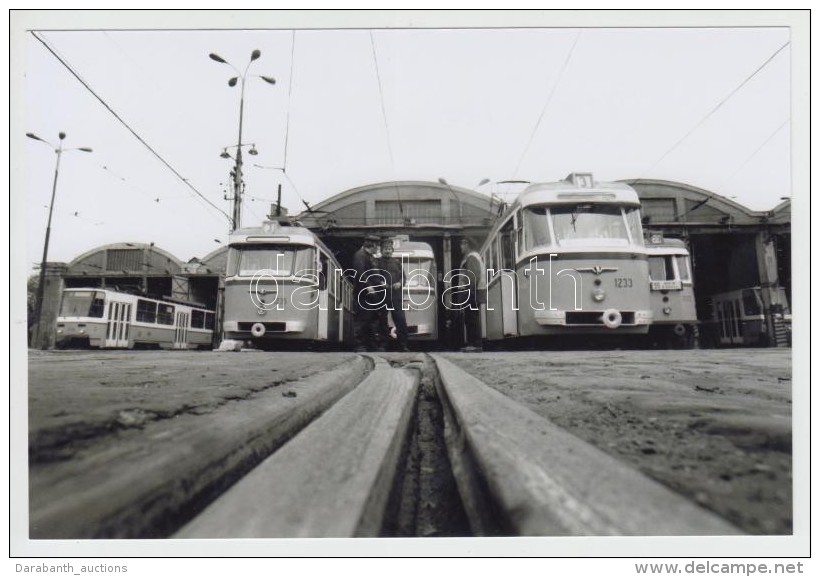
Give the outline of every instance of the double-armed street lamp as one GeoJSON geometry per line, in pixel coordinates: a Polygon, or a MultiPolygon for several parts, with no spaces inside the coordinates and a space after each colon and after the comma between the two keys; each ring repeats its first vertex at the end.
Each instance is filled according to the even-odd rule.
{"type": "Polygon", "coordinates": [[[47,141],[32,133],[27,133],[26,136],[30,138],[44,143],[50,146],[56,154],[56,163],[54,175],[51,199],[49,209],[45,239],[42,258],[40,265],[39,279],[36,296],[34,316],[36,320],[36,337],[33,342],[40,348],[47,348],[48,344],[47,339],[42,338],[47,333],[43,330],[42,323],[42,308],[44,295],[46,264],[47,261],[52,219],[60,161],[62,153],[74,150],[86,152],[92,152],[92,148],[82,147],[64,149],[62,146],[66,135],[63,131],[59,133],[59,143],[57,147],[47,141]]]}
{"type": "MultiPolygon", "coordinates": [[[[228,81],[229,87],[235,87],[241,79],[238,139],[237,145],[224,148],[220,156],[224,158],[232,158],[227,148],[236,148],[235,165],[232,175],[234,192],[231,226],[231,230],[235,230],[241,226],[242,180],[242,146],[251,146],[248,154],[257,155],[255,145],[247,145],[242,143],[245,84],[248,70],[252,62],[258,59],[261,55],[260,50],[253,50],[248,63],[244,71],[240,73],[238,69],[220,56],[214,53],[209,54],[210,58],[219,63],[226,64],[235,70],[238,76],[231,77],[228,81]]],[[[275,79],[267,76],[253,75],[270,84],[275,84],[275,79]]]]}

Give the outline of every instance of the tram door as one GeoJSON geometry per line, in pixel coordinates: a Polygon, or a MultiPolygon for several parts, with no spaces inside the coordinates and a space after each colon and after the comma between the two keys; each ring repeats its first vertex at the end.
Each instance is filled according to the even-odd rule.
{"type": "Polygon", "coordinates": [[[106,329],[105,348],[127,348],[128,346],[131,312],[131,304],[120,302],[109,302],[108,315],[108,320],[106,329]]]}
{"type": "Polygon", "coordinates": [[[319,282],[318,291],[318,317],[317,338],[320,340],[327,340],[329,335],[329,300],[328,287],[330,283],[327,275],[330,271],[328,257],[320,251],[319,256],[319,273],[318,278],[319,282]]]}
{"type": "Polygon", "coordinates": [[[739,324],[740,320],[739,304],[737,300],[726,300],[717,302],[718,312],[718,317],[720,324],[720,342],[723,344],[734,344],[742,342],[742,337],[739,324]]]}
{"type": "Polygon", "coordinates": [[[514,219],[510,218],[500,230],[499,238],[500,276],[502,319],[502,330],[505,337],[518,335],[518,321],[517,317],[518,307],[518,280],[515,271],[516,260],[514,219]]]}
{"type": "Polygon", "coordinates": [[[187,349],[188,339],[188,332],[190,312],[177,310],[175,317],[174,341],[172,347],[174,349],[187,349]]]}

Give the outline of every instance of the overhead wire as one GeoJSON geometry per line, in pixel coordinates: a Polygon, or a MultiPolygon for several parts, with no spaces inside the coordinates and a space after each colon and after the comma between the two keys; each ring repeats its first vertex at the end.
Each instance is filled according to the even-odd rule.
{"type": "MultiPolygon", "coordinates": [[[[380,101],[383,121],[385,126],[387,147],[391,166],[391,170],[395,175],[395,163],[391,143],[390,132],[386,112],[385,103],[377,56],[375,42],[372,29],[369,34],[376,77],[379,90],[380,101]]],[[[403,206],[398,185],[395,184],[396,193],[400,215],[404,218],[403,206]]]]}
{"type": "Polygon", "coordinates": [[[750,74],[715,106],[698,122],[676,142],[654,163],[638,177],[638,180],[642,178],[657,166],[713,115],[733,96],[759,73],[779,54],[790,45],[790,41],[787,41],[770,56],[757,68],[750,74]]]}
{"type": "Polygon", "coordinates": [[[182,182],[190,189],[201,199],[211,207],[219,212],[230,221],[231,217],[202,194],[167,161],[155,150],[102,98],[101,98],[70,64],[51,47],[48,42],[34,31],[31,31],[32,36],[37,39],[101,104],[142,144],[159,160],[182,182]]]}
{"type": "Polygon", "coordinates": [[[556,80],[553,85],[545,103],[530,135],[529,140],[513,172],[513,179],[515,179],[526,156],[533,142],[546,112],[567,69],[571,58],[583,30],[578,30],[572,45],[569,50],[565,58],[564,62],[556,80]]]}
{"type": "Polygon", "coordinates": [[[291,107],[291,99],[293,84],[294,58],[295,52],[295,30],[293,30],[292,33],[291,59],[289,76],[288,95],[288,100],[285,135],[285,142],[283,164],[283,171],[286,171],[287,167],[288,142],[289,136],[289,127],[291,107]]]}
{"type": "Polygon", "coordinates": [[[783,128],[789,124],[791,118],[789,117],[765,139],[763,143],[754,150],[738,167],[725,181],[730,181],[760,152],[783,128]]]}

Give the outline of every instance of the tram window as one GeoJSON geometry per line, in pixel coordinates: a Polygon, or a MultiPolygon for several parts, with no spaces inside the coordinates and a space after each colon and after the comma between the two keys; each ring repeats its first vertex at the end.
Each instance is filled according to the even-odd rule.
{"type": "Polygon", "coordinates": [[[159,304],[159,311],[157,315],[157,323],[165,325],[174,325],[174,317],[175,307],[172,305],[163,304],[159,304]]]}
{"type": "Polygon", "coordinates": [[[95,292],[95,293],[89,309],[88,316],[96,318],[102,318],[104,314],[105,310],[105,293],[100,291],[95,292]]]}
{"type": "Polygon", "coordinates": [[[672,262],[672,256],[653,256],[649,258],[649,267],[650,279],[655,281],[670,280],[675,280],[674,272],[672,262]]]}
{"type": "Polygon", "coordinates": [[[330,270],[328,257],[324,253],[320,253],[320,261],[319,263],[320,269],[318,272],[319,290],[327,290],[328,286],[328,282],[327,281],[330,270]]]}
{"type": "Polygon", "coordinates": [[[204,328],[209,330],[213,330],[214,326],[214,320],[215,316],[214,313],[210,312],[206,312],[205,315],[205,324],[204,328]]]}
{"type": "Polygon", "coordinates": [[[93,292],[89,291],[66,291],[63,295],[59,316],[66,317],[79,317],[94,316],[101,319],[104,310],[103,304],[99,314],[91,315],[96,299],[93,292]]]}
{"type": "Polygon", "coordinates": [[[683,255],[679,255],[675,257],[677,263],[678,273],[681,280],[685,282],[691,281],[691,277],[689,265],[689,257],[683,255]]]}
{"type": "Polygon", "coordinates": [[[136,320],[140,322],[155,323],[157,314],[157,302],[148,301],[143,299],[137,299],[137,305],[136,320]]]}
{"type": "Polygon", "coordinates": [[[631,239],[632,244],[642,246],[644,245],[640,212],[638,208],[624,208],[624,211],[627,225],[631,239]]]}
{"type": "Polygon", "coordinates": [[[312,249],[308,247],[296,247],[292,245],[266,245],[262,246],[244,246],[239,249],[239,256],[237,260],[238,276],[253,276],[260,273],[264,273],[274,276],[290,276],[295,271],[307,274],[314,270],[315,266],[312,262],[312,249]]]}
{"type": "Polygon", "coordinates": [[[532,249],[541,246],[548,246],[550,243],[546,208],[540,207],[534,207],[524,209],[524,227],[525,243],[526,249],[532,249]]]}
{"type": "Polygon", "coordinates": [[[205,313],[204,311],[193,309],[191,315],[191,328],[203,328],[204,326],[205,313]]]}
{"type": "Polygon", "coordinates": [[[430,281],[433,277],[431,272],[432,266],[432,260],[424,258],[405,258],[401,260],[404,275],[407,286],[416,287],[430,287],[430,281]]]}
{"type": "Polygon", "coordinates": [[[743,308],[746,316],[754,316],[762,314],[762,310],[757,295],[754,290],[748,289],[743,291],[743,308]]]}
{"type": "Polygon", "coordinates": [[[583,205],[556,206],[551,209],[552,219],[556,240],[560,243],[577,239],[610,239],[629,242],[629,238],[621,207],[614,205],[592,205],[583,205]]]}
{"type": "Polygon", "coordinates": [[[501,248],[501,266],[503,269],[512,270],[515,266],[515,259],[514,240],[513,221],[511,218],[502,228],[499,236],[501,248]]]}

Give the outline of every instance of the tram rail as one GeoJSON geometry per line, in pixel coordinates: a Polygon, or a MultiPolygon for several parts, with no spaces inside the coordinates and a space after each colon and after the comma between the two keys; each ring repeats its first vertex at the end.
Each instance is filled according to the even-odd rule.
{"type": "Polygon", "coordinates": [[[570,433],[495,390],[439,354],[391,353],[362,355],[288,385],[293,398],[279,386],[204,416],[185,415],[132,430],[104,451],[31,469],[30,536],[35,539],[353,537],[454,535],[465,536],[742,535],[738,527],[570,433]],[[429,511],[447,502],[452,509],[445,516],[457,520],[452,527],[430,518],[429,511]],[[439,454],[419,446],[432,429],[442,438],[439,454]],[[425,506],[422,499],[438,499],[436,506],[425,506]],[[449,481],[449,495],[441,494],[449,481]]]}

